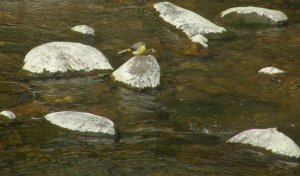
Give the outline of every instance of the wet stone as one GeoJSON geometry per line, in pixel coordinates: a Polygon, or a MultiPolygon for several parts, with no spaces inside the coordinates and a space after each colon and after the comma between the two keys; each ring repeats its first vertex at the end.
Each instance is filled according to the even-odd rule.
{"type": "Polygon", "coordinates": [[[160,2],[155,4],[154,3],[154,8],[160,13],[160,17],[164,19],[167,22],[175,26],[183,31],[193,42],[200,43],[203,47],[208,47],[207,43],[208,39],[204,36],[207,35],[218,34],[222,33],[226,31],[226,29],[215,24],[206,19],[199,15],[193,12],[175,5],[169,2],[160,2]]]}
{"type": "Polygon", "coordinates": [[[143,89],[149,87],[149,88],[153,88],[159,86],[160,82],[160,67],[155,58],[155,57],[149,55],[147,56],[134,56],[115,71],[112,74],[113,79],[135,88],[143,89]]]}
{"type": "Polygon", "coordinates": [[[0,124],[10,123],[15,122],[16,118],[16,116],[13,112],[5,110],[6,111],[1,111],[0,114],[0,124]]]}
{"type": "Polygon", "coordinates": [[[285,23],[288,19],[287,15],[280,11],[263,8],[257,7],[235,7],[226,10],[221,13],[221,17],[222,17],[224,22],[237,25],[242,24],[264,24],[281,25],[285,23]]]}
{"type": "Polygon", "coordinates": [[[62,72],[63,73],[69,71],[80,71],[89,72],[95,70],[111,70],[113,69],[109,63],[108,60],[100,51],[93,47],[79,43],[67,42],[51,42],[36,47],[29,51],[25,57],[24,61],[25,63],[23,69],[33,73],[43,73],[44,71],[52,73],[62,72]]]}
{"type": "Polygon", "coordinates": [[[12,119],[16,119],[16,116],[13,112],[9,111],[1,111],[0,114],[8,118],[14,120],[12,119]]]}
{"type": "Polygon", "coordinates": [[[94,136],[104,137],[115,138],[115,139],[119,138],[119,133],[115,125],[110,119],[92,114],[90,113],[83,112],[69,111],[63,111],[61,112],[57,112],[51,113],[46,115],[45,118],[47,120],[51,123],[60,127],[68,129],[74,131],[78,131],[78,132],[91,134],[94,136]]]}
{"type": "Polygon", "coordinates": [[[288,137],[282,133],[278,132],[276,128],[269,128],[267,129],[251,129],[240,133],[236,135],[227,141],[227,142],[232,143],[236,143],[249,144],[253,146],[265,148],[267,150],[271,150],[273,153],[287,156],[299,158],[300,156],[300,149],[296,143],[288,137]]]}
{"type": "Polygon", "coordinates": [[[258,73],[267,74],[271,75],[274,74],[279,74],[284,73],[286,72],[275,67],[269,66],[271,67],[266,67],[259,70],[258,73]]]}
{"type": "Polygon", "coordinates": [[[88,35],[95,35],[95,31],[92,27],[85,25],[80,25],[76,26],[70,29],[73,31],[88,35]]]}

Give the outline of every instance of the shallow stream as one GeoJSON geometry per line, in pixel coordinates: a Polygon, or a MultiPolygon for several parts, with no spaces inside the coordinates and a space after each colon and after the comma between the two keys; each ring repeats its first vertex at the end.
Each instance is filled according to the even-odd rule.
{"type": "Polygon", "coordinates": [[[237,175],[249,176],[276,175],[295,176],[300,175],[300,160],[276,155],[262,149],[241,145],[226,144],[226,140],[239,132],[253,128],[267,128],[276,127],[300,145],[300,22],[300,3],[286,4],[280,1],[270,0],[170,0],[175,4],[198,13],[209,20],[232,31],[237,35],[233,38],[210,40],[208,49],[192,44],[183,33],[160,19],[152,4],[159,1],[116,0],[1,0],[0,5],[0,109],[14,111],[19,119],[17,123],[0,125],[0,175],[129,175],[157,176],[174,175],[232,176],[237,175]],[[73,41],[93,46],[105,54],[114,68],[117,68],[132,56],[117,57],[116,53],[136,42],[143,41],[150,47],[157,51],[156,56],[161,68],[161,86],[155,90],[136,91],[112,82],[109,76],[81,76],[62,78],[25,79],[19,76],[26,53],[34,47],[52,41],[73,41]],[[63,110],[71,110],[87,112],[107,117],[114,121],[121,133],[121,141],[114,143],[92,137],[82,136],[53,126],[42,118],[48,113],[63,110]],[[222,11],[234,6],[256,6],[284,11],[289,16],[289,23],[283,27],[269,26],[238,26],[232,27],[222,23],[219,16],[222,11]],[[286,71],[286,75],[266,76],[257,74],[258,70],[268,66],[274,66],[286,71]],[[96,36],[87,36],[71,31],[70,28],[82,24],[89,25],[96,30],[96,36]]]}

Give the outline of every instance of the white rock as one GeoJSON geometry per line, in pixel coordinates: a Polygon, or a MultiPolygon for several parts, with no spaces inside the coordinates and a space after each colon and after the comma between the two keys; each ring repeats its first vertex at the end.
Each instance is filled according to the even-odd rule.
{"type": "Polygon", "coordinates": [[[149,55],[147,56],[135,56],[122,65],[122,66],[112,73],[112,75],[116,81],[119,81],[136,88],[140,88],[142,89],[147,87],[151,87],[151,88],[159,86],[160,82],[160,67],[155,58],[155,57],[149,55]]]}
{"type": "Polygon", "coordinates": [[[257,15],[266,17],[272,21],[272,24],[276,24],[280,22],[284,22],[284,21],[288,20],[288,19],[287,15],[280,11],[267,9],[265,8],[253,7],[249,6],[251,7],[239,7],[231,8],[222,12],[221,13],[221,17],[223,17],[229,14],[234,12],[238,14],[247,14],[256,13],[257,15]]]}
{"type": "Polygon", "coordinates": [[[73,31],[78,32],[84,34],[91,35],[95,35],[95,31],[92,27],[85,25],[80,25],[76,26],[70,29],[73,31]]]}
{"type": "Polygon", "coordinates": [[[88,113],[83,112],[69,111],[64,111],[60,112],[57,112],[51,113],[45,116],[45,120],[46,119],[51,123],[58,126],[71,130],[82,132],[86,132],[101,133],[107,134],[113,136],[117,135],[115,130],[115,126],[113,122],[107,118],[88,113]]]}
{"type": "Polygon", "coordinates": [[[13,112],[9,111],[1,111],[0,114],[8,118],[14,120],[12,119],[16,119],[16,116],[13,112]]]}
{"type": "Polygon", "coordinates": [[[154,3],[154,7],[159,13],[160,11],[160,17],[164,19],[167,22],[171,24],[184,31],[190,39],[194,42],[200,43],[202,46],[207,47],[207,42],[208,42],[207,38],[202,35],[213,33],[221,33],[226,31],[226,29],[222,27],[218,26],[199,15],[193,12],[183,8],[177,6],[169,2],[160,2],[155,4],[154,3]]]}
{"type": "Polygon", "coordinates": [[[286,72],[275,67],[269,66],[271,67],[266,67],[261,69],[261,70],[258,71],[258,73],[269,74],[279,74],[284,73],[286,72]]]}
{"type": "Polygon", "coordinates": [[[36,47],[27,53],[24,60],[25,64],[24,63],[23,69],[35,73],[42,73],[43,71],[47,71],[51,73],[59,72],[74,71],[86,71],[86,72],[94,70],[109,70],[113,69],[109,63],[107,59],[100,51],[93,47],[86,45],[78,43],[68,42],[51,42],[36,47]]]}
{"type": "Polygon", "coordinates": [[[227,142],[234,143],[251,144],[250,145],[258,147],[262,147],[275,153],[278,154],[299,158],[300,156],[300,149],[296,143],[282,133],[278,132],[276,128],[270,128],[266,129],[253,129],[245,131],[236,135],[227,141],[227,142]]]}

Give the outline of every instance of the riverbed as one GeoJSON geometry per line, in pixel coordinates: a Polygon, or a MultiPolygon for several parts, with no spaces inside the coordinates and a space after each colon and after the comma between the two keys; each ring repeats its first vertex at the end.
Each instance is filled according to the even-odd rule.
{"type": "Polygon", "coordinates": [[[0,106],[2,110],[10,110],[16,114],[18,119],[16,123],[0,124],[0,175],[141,175],[148,176],[177,175],[229,175],[259,176],[263,175],[294,176],[300,174],[300,160],[276,155],[262,149],[253,147],[226,143],[229,138],[242,131],[254,128],[277,128],[300,145],[300,110],[299,106],[300,94],[300,6],[296,2],[288,3],[271,0],[237,0],[233,2],[228,0],[189,0],[185,1],[175,0],[169,1],[197,13],[209,20],[233,32],[235,37],[210,40],[208,48],[192,43],[183,32],[164,22],[153,8],[153,3],[159,1],[117,0],[89,0],[85,1],[73,0],[0,0],[0,106]],[[66,41],[77,42],[92,46],[101,51],[109,60],[115,70],[129,59],[131,55],[116,56],[117,52],[128,47],[136,42],[143,41],[151,48],[156,50],[155,54],[161,69],[161,85],[154,89],[138,90],[129,88],[114,82],[108,75],[38,78],[25,77],[20,74],[26,53],[36,46],[53,41],[66,41]],[[113,141],[78,134],[54,126],[42,119],[47,113],[65,110],[88,112],[109,118],[116,124],[121,134],[121,141],[113,141]],[[281,26],[232,26],[222,23],[220,12],[235,6],[255,6],[283,11],[289,18],[288,24],[281,26]],[[95,29],[96,36],[83,35],[70,30],[72,26],[87,24],[95,29]],[[273,76],[258,74],[259,69],[272,65],[285,71],[287,73],[273,76]]]}

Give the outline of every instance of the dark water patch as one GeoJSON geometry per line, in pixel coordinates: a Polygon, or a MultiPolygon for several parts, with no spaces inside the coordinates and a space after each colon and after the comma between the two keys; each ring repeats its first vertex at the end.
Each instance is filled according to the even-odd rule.
{"type": "Polygon", "coordinates": [[[2,109],[6,108],[10,108],[20,104],[25,103],[31,101],[34,97],[35,96],[31,89],[31,87],[25,83],[12,82],[8,81],[0,81],[0,88],[1,86],[0,93],[0,99],[1,104],[0,105],[2,109]]]}

